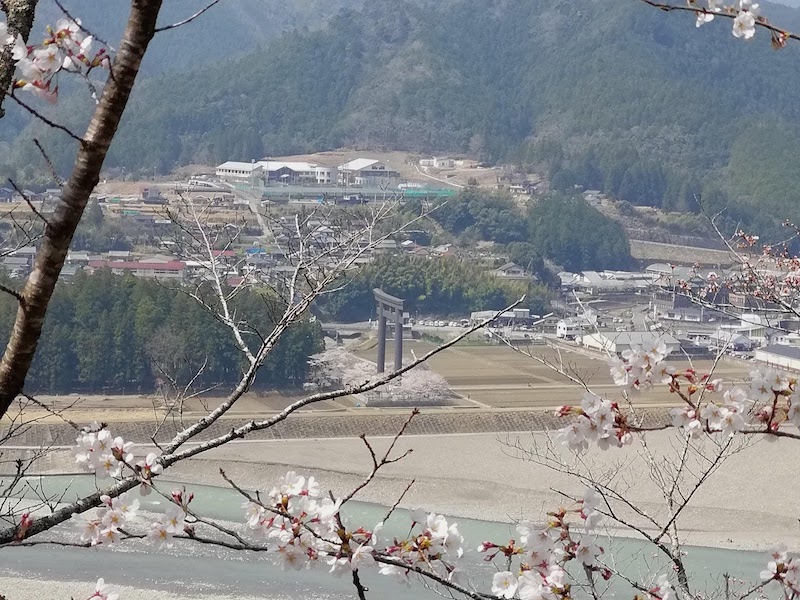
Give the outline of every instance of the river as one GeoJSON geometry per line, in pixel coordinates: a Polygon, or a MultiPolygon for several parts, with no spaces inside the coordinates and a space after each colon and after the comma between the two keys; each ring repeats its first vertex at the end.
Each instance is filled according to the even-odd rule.
{"type": "MultiPolygon", "coordinates": [[[[15,576],[57,581],[93,581],[102,576],[110,583],[171,592],[274,598],[289,600],[335,600],[354,597],[353,584],[346,579],[337,579],[321,568],[284,572],[273,566],[265,554],[229,551],[198,544],[176,544],[171,550],[156,550],[146,542],[129,540],[113,551],[102,547],[90,549],[43,546],[0,549],[0,576],[15,576]]],[[[686,546],[686,561],[697,589],[719,589],[725,572],[755,582],[769,557],[763,553],[686,546]]],[[[476,549],[483,540],[503,541],[516,536],[511,524],[456,518],[459,528],[465,539],[465,555],[461,560],[468,575],[482,590],[495,568],[484,563],[476,549]]],[[[652,548],[637,541],[620,538],[603,538],[598,542],[614,555],[618,566],[631,576],[668,571],[664,560],[652,548]]],[[[243,523],[242,498],[233,490],[208,486],[192,485],[186,488],[195,493],[194,510],[205,517],[243,523]]],[[[442,596],[417,584],[411,594],[407,587],[376,574],[364,573],[364,579],[374,598],[383,600],[434,599],[442,596]]],[[[39,485],[49,494],[68,488],[65,502],[94,489],[93,476],[62,476],[31,477],[31,484],[39,485]]],[[[371,528],[385,516],[387,507],[351,501],[345,512],[350,523],[371,528]]],[[[384,536],[405,535],[409,522],[407,510],[398,509],[386,525],[384,536]]],[[[163,512],[167,501],[155,494],[140,499],[142,511],[163,512]]],[[[628,585],[616,585],[606,596],[632,597],[633,592],[628,585]]]]}

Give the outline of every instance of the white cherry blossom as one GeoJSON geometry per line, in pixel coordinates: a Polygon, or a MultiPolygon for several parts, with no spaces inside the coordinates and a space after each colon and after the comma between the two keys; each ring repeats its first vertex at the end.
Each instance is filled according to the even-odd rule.
{"type": "Polygon", "coordinates": [[[503,571],[494,574],[491,589],[492,593],[497,597],[511,600],[514,596],[518,586],[518,580],[516,576],[509,571],[503,571]]]}
{"type": "Polygon", "coordinates": [[[518,595],[521,600],[541,600],[552,597],[549,589],[544,587],[544,582],[541,576],[536,572],[532,570],[527,570],[519,577],[518,584],[518,595]]]}
{"type": "Polygon", "coordinates": [[[674,600],[676,597],[674,589],[671,583],[670,583],[667,575],[663,574],[658,578],[654,587],[649,592],[662,600],[674,600]]]}
{"type": "Polygon", "coordinates": [[[575,549],[575,557],[583,564],[589,566],[594,566],[597,557],[601,554],[600,548],[590,541],[582,539],[581,540],[575,549]]]}
{"type": "Polygon", "coordinates": [[[350,561],[350,567],[352,570],[356,570],[362,567],[368,567],[374,564],[375,562],[373,554],[373,548],[365,543],[356,547],[352,554],[350,561]]]}
{"type": "Polygon", "coordinates": [[[109,585],[105,583],[104,579],[101,578],[97,581],[94,593],[88,600],[119,600],[119,594],[112,591],[112,589],[109,585]]]}
{"type": "Polygon", "coordinates": [[[745,39],[751,39],[755,33],[755,17],[750,12],[740,11],[734,19],[732,32],[735,37],[745,39]]]}
{"type": "Polygon", "coordinates": [[[165,546],[167,547],[171,547],[173,543],[173,534],[166,526],[159,522],[157,522],[152,524],[147,536],[147,540],[154,544],[157,547],[165,546]]]}

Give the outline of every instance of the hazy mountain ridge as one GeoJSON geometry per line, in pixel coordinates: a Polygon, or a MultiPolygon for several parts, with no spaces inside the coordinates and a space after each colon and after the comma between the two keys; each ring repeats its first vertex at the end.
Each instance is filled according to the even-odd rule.
{"type": "MultiPolygon", "coordinates": [[[[545,170],[566,188],[574,182],[599,187],[633,202],[689,210],[692,198],[712,184],[723,194],[717,201],[727,205],[729,196],[743,206],[764,202],[775,212],[800,205],[800,155],[781,151],[800,144],[797,122],[800,117],[800,51],[794,46],[774,53],[764,32],[748,43],[732,38],[729,23],[721,19],[696,30],[691,15],[662,13],[636,1],[598,0],[591,2],[554,1],[454,0],[446,2],[372,0],[361,9],[338,12],[325,30],[288,32],[273,43],[241,57],[221,60],[190,71],[141,82],[107,163],[133,170],[167,170],[178,164],[253,158],[341,146],[476,154],[486,159],[525,163],[545,170]],[[765,167],[764,160],[747,161],[749,151],[763,153],[764,130],[782,132],[765,167]],[[786,188],[776,198],[775,187],[763,187],[776,177],[786,188]],[[735,159],[736,178],[729,177],[735,159]]],[[[765,14],[788,29],[800,30],[800,10],[765,4],[765,14]]],[[[14,165],[36,160],[34,151],[14,151],[14,165]]]]}
{"type": "MultiPolygon", "coordinates": [[[[156,35],[145,58],[142,71],[147,74],[195,69],[207,63],[251,52],[256,47],[267,43],[284,32],[297,28],[319,29],[342,8],[358,8],[365,0],[224,0],[190,23],[156,35]]],[[[81,20],[86,28],[113,45],[121,36],[128,14],[127,6],[123,2],[117,10],[110,9],[108,0],[71,0],[62,3],[70,13],[81,20]]],[[[166,0],[158,18],[161,26],[181,21],[196,13],[208,4],[209,0],[166,0]]],[[[45,27],[64,15],[53,2],[42,1],[40,5],[34,30],[34,38],[42,33],[45,27]]]]}

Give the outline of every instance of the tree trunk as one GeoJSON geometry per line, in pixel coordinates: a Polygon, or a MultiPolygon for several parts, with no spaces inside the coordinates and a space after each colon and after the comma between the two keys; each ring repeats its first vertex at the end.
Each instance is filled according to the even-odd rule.
{"type": "MultiPolygon", "coordinates": [[[[28,42],[33,23],[38,0],[0,0],[0,7],[3,7],[10,33],[19,33],[25,42],[28,42]]],[[[0,91],[5,92],[9,89],[12,83],[15,67],[11,59],[11,51],[8,49],[0,54],[0,91]]],[[[4,117],[3,102],[5,98],[5,93],[0,93],[0,118],[4,117]]]]}
{"type": "Polygon", "coordinates": [[[71,175],[63,190],[62,198],[54,214],[49,217],[42,243],[37,253],[33,269],[24,286],[12,333],[0,364],[0,416],[4,415],[16,397],[22,392],[25,380],[36,351],[48,305],[66,257],[73,236],[87,203],[90,194],[98,183],[101,169],[127,103],[143,57],[154,34],[162,0],[133,0],[129,19],[100,100],[79,148],[71,175]]]}

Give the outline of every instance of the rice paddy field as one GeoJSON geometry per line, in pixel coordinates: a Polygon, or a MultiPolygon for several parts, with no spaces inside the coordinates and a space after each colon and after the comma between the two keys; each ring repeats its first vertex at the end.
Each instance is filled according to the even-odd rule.
{"type": "MultiPolygon", "coordinates": [[[[583,394],[583,386],[578,382],[574,382],[533,358],[518,353],[505,346],[491,345],[466,345],[452,347],[432,357],[429,363],[432,370],[444,376],[454,391],[461,396],[464,405],[478,405],[485,408],[549,408],[576,402],[583,394]]],[[[605,358],[577,349],[572,351],[560,350],[544,345],[535,345],[524,348],[525,352],[565,371],[574,378],[584,382],[597,394],[614,399],[619,397],[618,388],[613,384],[605,358]]],[[[749,365],[724,359],[717,364],[713,373],[727,382],[741,382],[747,380],[751,369],[749,365]]],[[[643,393],[636,403],[644,407],[677,405],[681,400],[661,389],[643,393]]],[[[434,348],[434,344],[426,341],[406,341],[404,345],[404,360],[412,360],[414,356],[420,357],[434,348]]],[[[366,348],[355,351],[360,357],[376,361],[376,348],[366,348]]],[[[693,363],[695,370],[706,372],[712,369],[713,361],[701,360],[693,363]]],[[[677,370],[690,366],[686,358],[674,357],[672,361],[677,370]]],[[[391,342],[387,342],[387,367],[389,367],[392,354],[391,342]]]]}

